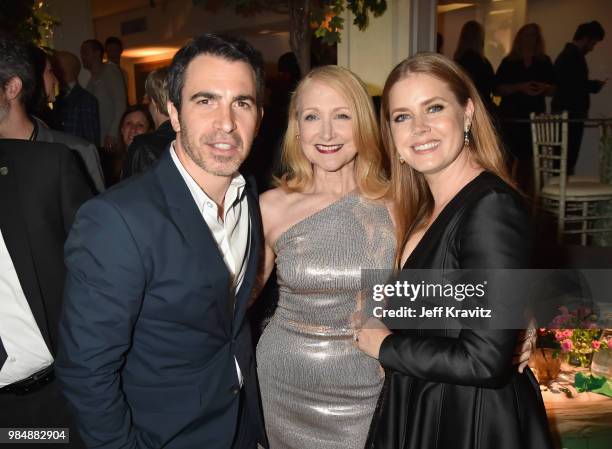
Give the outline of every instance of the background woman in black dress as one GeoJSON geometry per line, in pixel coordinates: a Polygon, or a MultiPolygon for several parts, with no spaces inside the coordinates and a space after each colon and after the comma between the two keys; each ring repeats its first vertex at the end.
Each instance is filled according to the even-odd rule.
{"type": "MultiPolygon", "coordinates": [[[[406,269],[439,269],[529,268],[531,242],[527,214],[506,172],[497,137],[482,101],[469,77],[453,62],[438,54],[420,54],[399,64],[389,75],[383,92],[381,119],[383,140],[392,160],[392,189],[398,228],[397,266],[406,269]]],[[[518,336],[516,330],[446,330],[390,331],[380,324],[367,323],[356,335],[359,348],[379,361],[386,371],[385,382],[373,420],[367,447],[381,449],[488,449],[546,449],[552,447],[543,403],[537,383],[529,369],[520,374],[513,369],[513,355],[518,336]]]]}
{"type": "Polygon", "coordinates": [[[484,43],[485,35],[483,26],[477,21],[472,20],[465,23],[462,28],[456,50],[454,56],[454,60],[468,73],[475,85],[481,98],[491,115],[495,112],[495,106],[491,97],[494,84],[495,73],[490,62],[484,55],[484,43]]]}
{"type": "Polygon", "coordinates": [[[495,76],[495,85],[494,92],[502,98],[498,110],[502,125],[504,142],[515,158],[516,163],[513,168],[520,185],[526,192],[531,192],[531,182],[533,169],[531,132],[529,123],[514,123],[510,121],[518,119],[527,120],[531,112],[544,113],[546,108],[545,97],[554,95],[555,88],[555,78],[553,65],[551,59],[545,53],[544,41],[540,27],[534,23],[529,23],[520,28],[514,40],[511,51],[502,61],[495,76]]]}

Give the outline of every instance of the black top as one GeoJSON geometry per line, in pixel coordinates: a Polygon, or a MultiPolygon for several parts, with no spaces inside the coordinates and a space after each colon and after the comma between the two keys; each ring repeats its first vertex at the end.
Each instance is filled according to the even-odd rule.
{"type": "Polygon", "coordinates": [[[494,81],[495,75],[491,64],[487,58],[483,57],[474,51],[468,50],[456,62],[469,74],[486,106],[491,110],[493,105],[491,98],[492,91],[494,86],[494,81]]]}
{"type": "MultiPolygon", "coordinates": [[[[545,55],[539,58],[535,58],[529,68],[524,65],[523,60],[515,60],[505,57],[502,61],[495,76],[495,86],[506,84],[517,84],[531,81],[544,82],[550,84],[556,84],[552,62],[548,56],[545,55]]],[[[499,108],[499,113],[501,117],[508,118],[528,118],[531,112],[540,113],[545,112],[545,95],[532,96],[522,93],[514,93],[514,94],[503,96],[499,108]]]]}
{"type": "Polygon", "coordinates": [[[572,43],[567,43],[565,47],[556,59],[554,67],[555,73],[558,80],[558,87],[556,91],[551,104],[553,111],[558,112],[565,110],[572,112],[580,112],[586,115],[590,105],[589,93],[597,93],[601,88],[601,84],[597,81],[589,80],[588,69],[586,58],[579,48],[572,43]]]}
{"type": "MultiPolygon", "coordinates": [[[[379,360],[386,373],[385,382],[373,420],[367,448],[392,449],[492,449],[543,449],[552,448],[544,406],[537,382],[529,369],[520,375],[512,364],[517,335],[515,330],[442,330],[396,331],[384,340],[380,349],[379,360]]],[[[484,172],[464,187],[444,209],[425,234],[404,265],[405,269],[528,268],[530,259],[531,243],[528,215],[520,196],[495,175],[484,172]]]]}
{"type": "Polygon", "coordinates": [[[151,167],[155,161],[157,161],[162,153],[175,138],[176,134],[169,119],[158,127],[155,131],[148,133],[136,136],[128,149],[128,154],[125,161],[121,178],[125,179],[133,175],[144,172],[151,167]]]}

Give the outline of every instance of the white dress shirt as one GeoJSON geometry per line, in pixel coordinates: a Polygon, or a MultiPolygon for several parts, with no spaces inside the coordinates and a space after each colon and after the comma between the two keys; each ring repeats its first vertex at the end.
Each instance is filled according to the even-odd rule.
{"type": "Polygon", "coordinates": [[[7,354],[7,359],[0,368],[0,388],[18,381],[23,380],[53,363],[53,358],[47,346],[37,325],[19,281],[15,268],[9,253],[4,239],[0,230],[0,337],[7,354]]]}
{"type": "Polygon", "coordinates": [[[103,146],[106,135],[117,137],[119,132],[119,128],[121,117],[125,110],[127,104],[124,80],[120,68],[114,64],[105,63],[102,71],[97,78],[91,78],[87,85],[87,90],[95,96],[98,101],[100,126],[100,142],[103,146]]]}
{"type": "MultiPolygon", "coordinates": [[[[247,198],[245,190],[246,182],[244,177],[237,173],[232,180],[224,198],[223,218],[220,218],[217,204],[201,189],[182,164],[176,154],[173,141],[170,147],[171,158],[189,189],[198,209],[202,215],[215,240],[227,267],[233,277],[233,291],[229,293],[235,296],[243,282],[250,251],[250,223],[247,198]]],[[[239,365],[235,359],[238,378],[242,387],[243,379],[239,365]]]]}

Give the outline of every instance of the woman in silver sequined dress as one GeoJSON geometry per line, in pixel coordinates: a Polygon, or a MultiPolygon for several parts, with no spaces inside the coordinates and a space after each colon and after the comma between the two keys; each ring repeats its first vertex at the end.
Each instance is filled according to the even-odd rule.
{"type": "Polygon", "coordinates": [[[257,349],[258,376],[261,390],[265,422],[271,449],[363,449],[384,376],[377,362],[358,351],[353,340],[353,328],[360,311],[367,307],[360,294],[360,269],[365,268],[387,268],[392,265],[395,243],[393,225],[387,208],[382,198],[387,191],[377,126],[372,104],[362,82],[348,70],[333,65],[312,70],[298,86],[290,104],[288,128],[284,143],[284,161],[288,170],[279,187],[262,195],[260,200],[266,244],[265,278],[270,273],[276,260],[280,296],[276,311],[261,337],[257,349]]]}

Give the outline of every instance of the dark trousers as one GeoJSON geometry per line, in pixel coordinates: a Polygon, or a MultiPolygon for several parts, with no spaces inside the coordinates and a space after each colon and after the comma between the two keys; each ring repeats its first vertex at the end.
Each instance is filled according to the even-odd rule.
{"type": "Polygon", "coordinates": [[[509,170],[513,173],[521,191],[529,197],[533,192],[533,152],[531,128],[530,123],[525,122],[516,123],[518,122],[504,121],[502,128],[502,139],[505,150],[509,153],[508,156],[509,170]]]}
{"type": "MultiPolygon", "coordinates": [[[[568,174],[573,176],[578,158],[584,131],[584,122],[570,122],[568,126],[568,174]]],[[[573,111],[568,114],[570,119],[583,119],[587,117],[587,112],[577,112],[573,111]]]]}
{"type": "Polygon", "coordinates": [[[0,427],[11,428],[59,428],[69,428],[69,444],[45,444],[35,443],[14,445],[21,449],[47,447],[54,447],[68,449],[80,449],[85,447],[72,420],[66,400],[61,395],[57,381],[53,380],[42,388],[26,395],[18,395],[14,393],[0,393],[0,427]]]}
{"type": "Polygon", "coordinates": [[[250,414],[250,410],[246,406],[244,399],[244,388],[242,388],[240,394],[239,402],[238,424],[232,447],[232,449],[257,449],[257,438],[253,431],[253,421],[250,414]]]}

